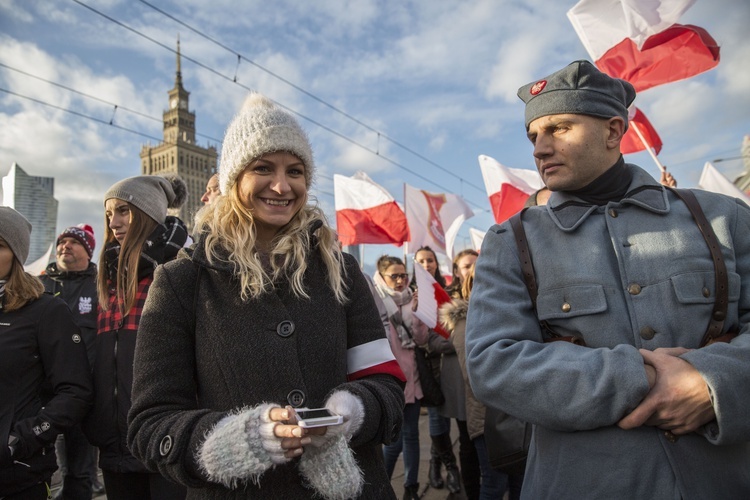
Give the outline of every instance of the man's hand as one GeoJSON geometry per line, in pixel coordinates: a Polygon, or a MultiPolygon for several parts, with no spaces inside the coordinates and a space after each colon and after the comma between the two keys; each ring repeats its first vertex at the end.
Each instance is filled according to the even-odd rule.
{"type": "Polygon", "coordinates": [[[691,365],[677,356],[687,350],[680,349],[659,349],[655,351],[640,349],[647,371],[652,366],[656,373],[656,379],[650,391],[637,407],[617,424],[623,429],[632,429],[643,425],[654,426],[671,431],[674,435],[686,434],[694,431],[715,418],[715,412],[711,403],[707,384],[698,371],[691,365]]]}

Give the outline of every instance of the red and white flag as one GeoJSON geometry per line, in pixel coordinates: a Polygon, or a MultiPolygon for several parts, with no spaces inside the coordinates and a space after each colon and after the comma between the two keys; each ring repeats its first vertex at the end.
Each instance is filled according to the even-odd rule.
{"type": "Polygon", "coordinates": [[[470,239],[471,241],[472,247],[475,251],[480,252],[483,241],[487,231],[481,231],[477,229],[473,228],[469,228],[470,239]]]}
{"type": "Polygon", "coordinates": [[[403,373],[394,356],[387,338],[382,338],[352,347],[347,350],[347,365],[348,373],[347,377],[349,381],[356,380],[369,375],[386,373],[405,381],[403,373]]]}
{"type": "Polygon", "coordinates": [[[404,184],[404,200],[406,217],[409,225],[411,237],[409,241],[414,249],[424,246],[430,246],[434,251],[448,256],[452,260],[454,243],[460,227],[463,222],[474,215],[473,211],[461,197],[455,194],[437,193],[432,193],[404,184]]]}
{"type": "Polygon", "coordinates": [[[357,172],[354,176],[350,177],[334,174],[334,187],[337,230],[339,239],[343,245],[351,245],[360,243],[393,244],[398,246],[409,240],[409,227],[404,213],[392,196],[382,187],[374,182],[363,172],[357,172]]]}
{"type": "Polygon", "coordinates": [[[567,14],[585,48],[599,69],[611,76],[627,80],[639,91],[663,84],[691,77],[711,69],[719,63],[719,48],[715,40],[703,29],[697,26],[676,24],[682,14],[692,6],[695,0],[580,0],[567,14]]]}
{"type": "Polygon", "coordinates": [[[509,168],[496,161],[495,159],[485,155],[479,155],[478,160],[493,213],[496,222],[500,224],[522,209],[524,204],[530,195],[544,186],[538,172],[534,170],[509,168]]]}
{"type": "Polygon", "coordinates": [[[645,115],[636,106],[632,106],[629,110],[629,127],[622,140],[620,146],[621,153],[626,154],[652,149],[657,155],[661,150],[662,146],[662,142],[658,134],[645,115]]]}
{"type": "Polygon", "coordinates": [[[442,326],[438,320],[438,311],[441,305],[452,300],[447,293],[422,266],[415,262],[414,269],[418,293],[418,306],[414,313],[421,321],[447,339],[450,335],[442,326]]]}
{"type": "Polygon", "coordinates": [[[743,200],[746,204],[750,205],[750,197],[736,186],[713,166],[710,162],[706,162],[699,181],[698,186],[702,189],[722,194],[743,200]]]}

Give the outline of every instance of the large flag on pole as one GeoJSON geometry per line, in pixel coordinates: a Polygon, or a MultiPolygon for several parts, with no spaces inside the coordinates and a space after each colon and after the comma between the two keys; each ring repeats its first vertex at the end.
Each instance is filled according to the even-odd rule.
{"type": "Polygon", "coordinates": [[[398,246],[409,240],[409,227],[404,213],[392,196],[382,187],[374,182],[363,172],[357,172],[354,176],[350,177],[334,174],[334,187],[337,228],[339,239],[343,245],[352,245],[361,243],[394,244],[398,246]]]}
{"type": "Polygon", "coordinates": [[[706,162],[698,184],[701,189],[727,195],[736,198],[743,200],[746,204],[750,205],[750,198],[714,167],[710,162],[706,162]]]}
{"type": "Polygon", "coordinates": [[[719,47],[707,31],[697,26],[676,24],[682,14],[692,6],[696,0],[581,0],[568,11],[567,15],[587,51],[599,69],[611,76],[627,80],[639,91],[663,84],[691,77],[711,69],[719,63],[719,47]]]}
{"type": "Polygon", "coordinates": [[[460,227],[463,222],[474,215],[473,211],[461,197],[455,194],[439,193],[432,193],[404,184],[404,195],[405,211],[410,230],[410,248],[416,249],[423,246],[429,246],[435,251],[448,256],[452,261],[453,255],[453,246],[460,227]]]}
{"type": "Polygon", "coordinates": [[[441,326],[438,320],[438,311],[441,305],[452,300],[447,293],[435,280],[433,276],[420,265],[415,263],[414,270],[418,293],[417,309],[413,312],[417,317],[430,328],[434,329],[437,333],[446,338],[451,335],[441,326]]]}
{"type": "Polygon", "coordinates": [[[634,106],[629,109],[629,127],[622,140],[620,146],[621,153],[626,154],[638,152],[653,148],[656,155],[660,152],[662,147],[662,142],[658,134],[641,110],[634,106]],[[641,135],[644,140],[641,140],[636,130],[636,126],[641,135]]]}
{"type": "Polygon", "coordinates": [[[520,210],[530,195],[544,186],[538,172],[534,170],[509,168],[496,161],[495,159],[485,155],[479,155],[478,160],[493,213],[496,223],[502,223],[520,210]]]}

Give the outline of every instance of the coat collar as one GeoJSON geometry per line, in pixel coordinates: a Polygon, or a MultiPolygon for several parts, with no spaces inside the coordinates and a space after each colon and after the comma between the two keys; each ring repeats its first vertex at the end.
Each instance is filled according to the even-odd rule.
{"type": "MultiPolygon", "coordinates": [[[[607,205],[622,205],[631,204],[657,214],[665,214],[669,212],[670,206],[667,195],[667,190],[642,168],[632,164],[625,165],[633,171],[633,179],[624,198],[619,202],[611,202],[607,205]]],[[[572,232],[584,222],[590,214],[598,210],[599,206],[590,204],[567,192],[554,192],[550,198],[546,207],[547,212],[560,230],[567,232],[572,232]]]]}

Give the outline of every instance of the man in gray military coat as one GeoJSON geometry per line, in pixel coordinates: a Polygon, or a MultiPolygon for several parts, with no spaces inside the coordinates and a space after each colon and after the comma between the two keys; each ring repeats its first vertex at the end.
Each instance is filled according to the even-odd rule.
{"type": "Polygon", "coordinates": [[[530,254],[521,257],[510,223],[493,226],[486,235],[477,264],[467,323],[467,367],[474,393],[481,401],[534,424],[522,497],[531,499],[630,498],[691,499],[750,497],[750,210],[742,201],[696,189],[694,193],[718,241],[716,246],[726,268],[726,281],[718,280],[714,259],[686,203],[641,168],[624,162],[619,144],[628,126],[628,109],[636,95],[630,83],[607,76],[587,61],[578,61],[557,72],[519,88],[518,96],[526,103],[525,124],[538,171],[552,194],[546,206],[528,208],[521,217],[530,254]],[[731,341],[702,346],[707,328],[719,319],[720,333],[739,331],[731,341]],[[522,272],[522,260],[532,263],[538,293],[533,303],[522,272]],[[580,337],[586,346],[550,339],[557,337],[580,337]],[[726,297],[726,313],[716,313],[717,295],[726,297]]]}

